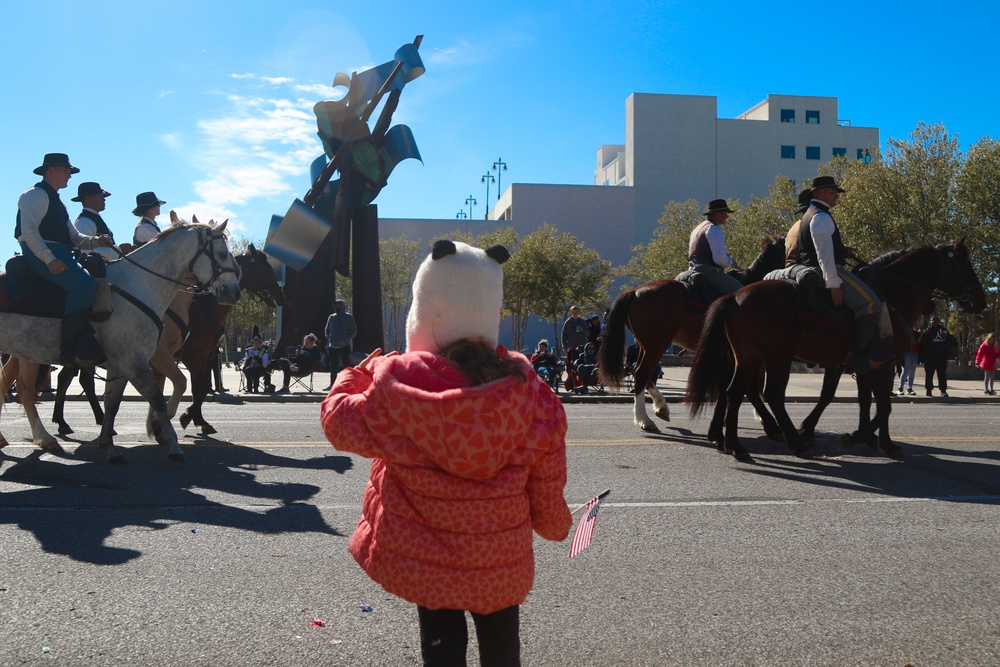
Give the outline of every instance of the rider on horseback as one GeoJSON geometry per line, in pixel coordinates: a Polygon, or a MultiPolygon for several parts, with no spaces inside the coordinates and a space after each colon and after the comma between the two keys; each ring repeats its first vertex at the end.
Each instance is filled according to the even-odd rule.
{"type": "Polygon", "coordinates": [[[854,313],[853,368],[858,375],[867,373],[871,363],[879,364],[893,360],[893,356],[876,334],[878,316],[883,304],[870,287],[844,266],[849,249],[841,241],[840,232],[829,210],[837,204],[842,190],[832,176],[818,176],[813,180],[810,206],[801,219],[798,236],[799,248],[799,263],[808,267],[822,277],[835,306],[846,305],[854,313]]]}
{"type": "Polygon", "coordinates": [[[14,234],[33,273],[67,292],[61,331],[59,360],[61,364],[82,363],[86,365],[103,360],[104,355],[87,323],[95,289],[95,281],[80,265],[72,253],[75,247],[86,249],[112,245],[110,238],[103,236],[88,236],[80,233],[72,223],[66,208],[59,198],[58,190],[66,187],[71,176],[81,170],[71,165],[66,154],[53,153],[45,155],[42,165],[33,171],[44,179],[20,196],[14,234]]]}
{"type": "Polygon", "coordinates": [[[711,201],[704,214],[706,218],[691,233],[689,239],[689,263],[692,270],[701,275],[712,289],[721,294],[729,294],[738,290],[743,286],[737,279],[725,273],[723,269],[734,265],[734,261],[727,251],[724,233],[722,228],[731,212],[725,199],[716,199],[711,201]]]}

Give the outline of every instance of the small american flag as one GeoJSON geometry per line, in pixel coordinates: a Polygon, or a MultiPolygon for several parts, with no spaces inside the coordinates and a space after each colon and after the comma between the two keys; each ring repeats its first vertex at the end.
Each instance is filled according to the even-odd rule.
{"type": "Polygon", "coordinates": [[[572,558],[582,552],[591,544],[595,525],[600,505],[603,499],[610,494],[610,488],[588,502],[574,532],[569,557],[572,558]]]}

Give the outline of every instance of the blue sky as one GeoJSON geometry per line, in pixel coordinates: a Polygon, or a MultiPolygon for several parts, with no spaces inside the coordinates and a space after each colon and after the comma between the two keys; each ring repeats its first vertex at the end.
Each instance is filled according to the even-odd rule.
{"type": "Polygon", "coordinates": [[[201,218],[228,217],[236,234],[263,240],[272,214],[284,214],[293,199],[309,190],[308,164],[321,152],[311,105],[342,95],[330,87],[336,71],[362,70],[389,60],[396,49],[421,34],[426,74],[406,87],[393,122],[410,125],[425,162],[402,162],[377,200],[381,217],[454,218],[470,195],[477,200],[472,217],[483,218],[487,193],[480,179],[500,158],[509,165],[500,182],[592,184],[598,146],[624,142],[624,103],[632,92],[716,95],[721,117],[734,117],[771,94],[838,96],[841,116],[856,125],[880,127],[882,140],[907,136],[919,121],[942,122],[966,147],[984,135],[997,137],[996,45],[983,30],[995,14],[985,2],[821,3],[668,2],[394,2],[173,0],[5,2],[5,32],[0,44],[4,93],[0,113],[0,201],[7,202],[9,233],[0,234],[0,252],[5,258],[16,250],[12,232],[18,196],[38,179],[31,173],[46,152],[66,152],[81,170],[61,194],[74,218],[80,207],[69,201],[81,181],[96,180],[112,193],[104,216],[120,241],[131,239],[135,194],[151,189],[172,208],[201,218]]]}

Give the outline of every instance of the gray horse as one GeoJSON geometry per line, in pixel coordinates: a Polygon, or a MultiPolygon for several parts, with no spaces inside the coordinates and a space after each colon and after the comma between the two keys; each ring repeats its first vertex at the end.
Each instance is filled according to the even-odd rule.
{"type": "MultiPolygon", "coordinates": [[[[193,273],[199,289],[212,291],[222,304],[234,304],[240,294],[237,275],[225,236],[225,222],[218,226],[183,222],[164,231],[151,242],[107,266],[107,274],[114,288],[112,299],[113,313],[107,321],[93,324],[96,337],[106,354],[105,416],[98,442],[112,464],[125,461],[113,442],[114,424],[126,384],[130,382],[148,402],[157,416],[156,442],[169,449],[168,459],[182,464],[183,454],[167,411],[167,403],[151,371],[149,361],[156,348],[163,316],[183,277],[193,273]]],[[[39,363],[58,364],[60,325],[59,319],[0,312],[0,348],[21,359],[18,383],[21,402],[32,429],[33,443],[45,450],[60,450],[60,444],[45,429],[34,405],[34,381],[39,363]]],[[[0,449],[10,443],[0,433],[0,449]]]]}

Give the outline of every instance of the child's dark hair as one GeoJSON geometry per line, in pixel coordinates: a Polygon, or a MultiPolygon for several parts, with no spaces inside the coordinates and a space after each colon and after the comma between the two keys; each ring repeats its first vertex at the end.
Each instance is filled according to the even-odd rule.
{"type": "Polygon", "coordinates": [[[517,377],[522,383],[528,380],[524,366],[508,356],[501,357],[495,348],[485,341],[474,339],[461,339],[448,345],[441,350],[440,354],[450,361],[456,364],[471,384],[475,386],[512,376],[517,377]]]}

